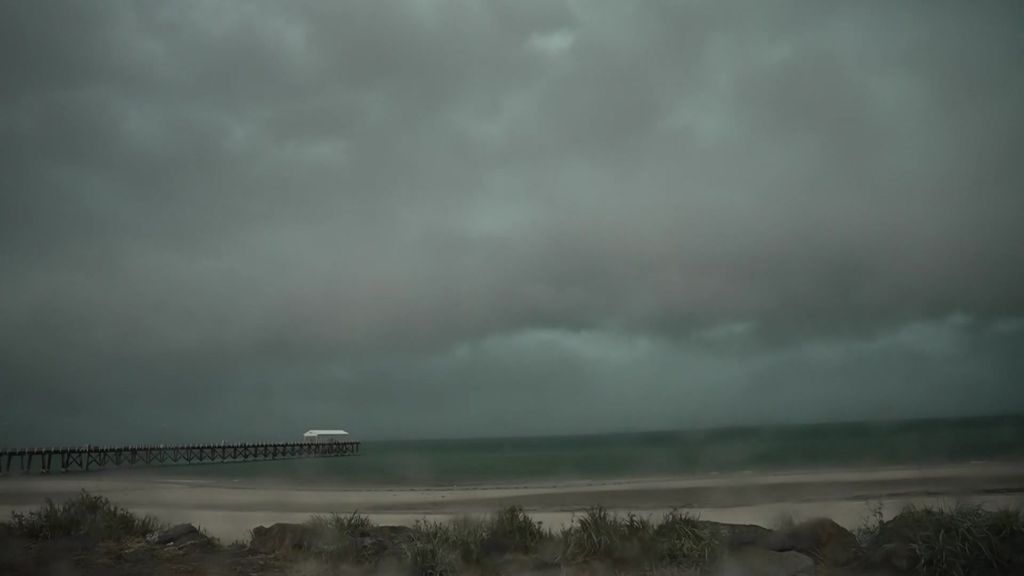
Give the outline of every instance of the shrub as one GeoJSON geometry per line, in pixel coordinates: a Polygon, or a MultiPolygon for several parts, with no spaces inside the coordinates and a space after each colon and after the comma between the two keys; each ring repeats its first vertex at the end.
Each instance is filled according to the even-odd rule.
{"type": "Polygon", "coordinates": [[[444,576],[458,573],[458,568],[455,549],[456,544],[451,525],[447,525],[435,522],[419,521],[414,526],[412,541],[405,546],[405,555],[414,573],[424,576],[444,576]]]}
{"type": "Polygon", "coordinates": [[[536,550],[538,545],[545,538],[545,533],[540,524],[529,517],[520,506],[511,506],[499,512],[493,516],[485,527],[484,548],[491,553],[515,552],[522,554],[528,554],[536,550]]]}
{"type": "Polygon", "coordinates": [[[361,515],[357,512],[353,512],[352,514],[345,516],[334,514],[327,516],[315,515],[306,523],[312,528],[317,531],[329,534],[335,534],[339,536],[348,537],[358,536],[366,533],[372,529],[374,525],[368,517],[361,515]]]}
{"type": "Polygon", "coordinates": [[[877,539],[882,528],[885,524],[884,513],[884,508],[880,501],[870,506],[870,514],[865,520],[863,525],[855,530],[854,533],[859,543],[863,548],[867,548],[873,545],[877,539]]]}
{"type": "Polygon", "coordinates": [[[950,510],[937,510],[923,509],[912,512],[917,527],[910,542],[911,548],[918,558],[918,570],[924,574],[953,574],[960,575],[1000,573],[1010,568],[1011,554],[1007,547],[1013,540],[1024,536],[1024,525],[1019,512],[1004,511],[997,513],[989,513],[976,506],[958,506],[950,510]]]}
{"type": "Polygon", "coordinates": [[[603,507],[595,507],[587,510],[581,517],[574,518],[572,524],[562,532],[563,546],[562,560],[573,562],[606,561],[621,563],[642,559],[651,560],[656,549],[656,543],[654,538],[655,528],[649,520],[630,513],[624,519],[609,513],[603,507]]]}
{"type": "Polygon", "coordinates": [[[619,558],[625,535],[625,529],[623,523],[615,516],[610,514],[603,507],[596,507],[587,510],[582,516],[573,518],[571,525],[562,532],[563,545],[564,549],[563,558],[571,562],[580,562],[592,560],[613,560],[619,558]]]}
{"type": "Polygon", "coordinates": [[[865,532],[870,535],[867,545],[876,550],[888,545],[903,546],[910,550],[918,572],[924,574],[966,576],[987,574],[1010,573],[1024,569],[1024,518],[1020,510],[986,511],[979,506],[959,505],[952,508],[906,507],[897,517],[865,532]]]}
{"type": "Polygon", "coordinates": [[[654,525],[649,519],[630,514],[623,518],[612,515],[602,508],[593,508],[586,511],[584,515],[574,519],[570,527],[563,531],[563,560],[570,562],[606,561],[617,563],[631,563],[642,562],[649,567],[662,566],[703,567],[716,559],[720,548],[720,536],[713,526],[687,514],[674,510],[666,514],[660,523],[654,525]]]}
{"type": "Polygon", "coordinates": [[[663,563],[693,567],[705,566],[716,558],[720,549],[720,535],[713,525],[701,522],[699,518],[673,510],[667,514],[654,531],[658,546],[658,557],[663,563]]]}
{"type": "Polygon", "coordinates": [[[519,507],[509,507],[485,519],[457,518],[445,523],[422,521],[415,523],[412,540],[406,547],[406,556],[415,571],[421,574],[439,574],[454,570],[458,561],[469,566],[486,566],[510,552],[528,554],[535,551],[545,536],[540,524],[534,521],[519,507]]]}
{"type": "Polygon", "coordinates": [[[32,539],[48,540],[66,537],[85,537],[94,539],[119,541],[143,537],[164,527],[157,519],[151,516],[139,516],[114,505],[106,497],[90,495],[83,490],[78,497],[58,504],[47,498],[43,507],[25,514],[12,513],[11,527],[15,534],[32,539]]]}
{"type": "Polygon", "coordinates": [[[362,540],[371,536],[375,526],[368,517],[355,512],[346,516],[335,514],[328,516],[314,516],[305,524],[311,529],[311,549],[326,560],[338,560],[347,562],[366,563],[375,563],[386,544],[382,543],[377,546],[371,545],[378,542],[372,539],[362,540]]]}

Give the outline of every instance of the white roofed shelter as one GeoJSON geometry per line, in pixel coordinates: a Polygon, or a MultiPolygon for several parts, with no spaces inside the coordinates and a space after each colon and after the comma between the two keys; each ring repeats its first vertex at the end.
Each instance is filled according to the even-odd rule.
{"type": "Polygon", "coordinates": [[[349,435],[347,431],[338,429],[334,430],[324,430],[314,429],[306,431],[303,435],[304,440],[307,442],[341,442],[346,440],[349,435]]]}

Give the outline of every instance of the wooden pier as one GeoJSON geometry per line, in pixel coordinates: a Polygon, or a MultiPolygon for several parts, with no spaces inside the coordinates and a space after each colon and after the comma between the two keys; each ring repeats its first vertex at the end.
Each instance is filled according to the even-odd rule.
{"type": "Polygon", "coordinates": [[[301,458],[350,456],[359,454],[359,442],[284,442],[275,443],[198,444],[167,446],[163,445],[151,445],[108,447],[91,446],[36,449],[0,450],[0,475],[17,471],[24,474],[35,472],[48,474],[56,470],[61,472],[78,471],[114,467],[118,468],[150,465],[243,462],[301,458]]]}

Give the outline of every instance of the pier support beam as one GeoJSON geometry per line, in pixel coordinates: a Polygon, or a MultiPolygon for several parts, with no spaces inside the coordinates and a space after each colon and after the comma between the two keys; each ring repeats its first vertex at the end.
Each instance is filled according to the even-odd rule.
{"type": "Polygon", "coordinates": [[[96,468],[160,464],[185,464],[211,462],[238,462],[313,457],[331,457],[355,455],[359,453],[359,442],[336,442],[322,443],[300,442],[285,442],[280,443],[160,446],[93,447],[5,450],[0,450],[0,475],[12,473],[15,457],[18,462],[18,469],[25,474],[37,471],[46,475],[53,471],[55,456],[61,472],[74,471],[86,471],[96,468]],[[38,468],[34,470],[32,465],[38,456],[38,468]]]}

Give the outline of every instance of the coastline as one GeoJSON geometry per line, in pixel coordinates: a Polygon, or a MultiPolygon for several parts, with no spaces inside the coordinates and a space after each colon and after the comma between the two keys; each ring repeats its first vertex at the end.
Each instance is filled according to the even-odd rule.
{"type": "Polygon", "coordinates": [[[20,476],[0,478],[0,513],[31,510],[48,498],[62,500],[83,490],[106,497],[134,512],[155,515],[168,522],[194,522],[225,541],[245,539],[252,527],[280,522],[301,522],[316,514],[347,514],[358,511],[381,525],[409,525],[420,519],[443,520],[458,516],[484,515],[505,506],[520,505],[536,519],[553,528],[565,527],[577,513],[597,504],[613,512],[630,512],[657,517],[674,508],[686,509],[711,521],[770,526],[781,521],[826,516],[851,529],[860,525],[876,506],[888,517],[910,504],[944,504],[967,502],[995,508],[1024,505],[1024,462],[988,462],[924,467],[898,467],[728,474],[610,480],[544,481],[459,487],[337,486],[289,481],[197,478],[160,475],[158,470],[148,470],[143,474],[120,472],[41,477],[20,476]]]}

